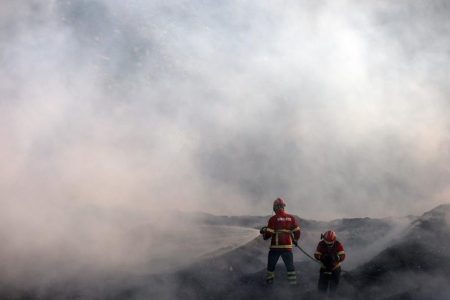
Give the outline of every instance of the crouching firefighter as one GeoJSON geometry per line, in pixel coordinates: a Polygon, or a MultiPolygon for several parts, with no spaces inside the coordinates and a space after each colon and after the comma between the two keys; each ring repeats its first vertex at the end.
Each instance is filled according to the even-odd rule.
{"type": "Polygon", "coordinates": [[[314,253],[315,258],[321,262],[321,266],[319,279],[318,286],[318,291],[326,293],[328,289],[330,293],[335,292],[338,286],[340,277],[341,269],[341,262],[343,262],[345,258],[345,254],[343,245],[336,238],[336,232],[330,230],[321,235],[321,240],[318,245],[315,254],[314,253]]]}
{"type": "Polygon", "coordinates": [[[289,284],[294,285],[297,283],[295,268],[293,260],[292,245],[297,243],[301,234],[300,228],[294,216],[286,213],[284,209],[286,205],[282,198],[277,198],[273,204],[273,210],[276,214],[269,219],[267,227],[263,227],[260,232],[265,240],[271,238],[271,244],[268,256],[267,273],[266,281],[269,285],[273,283],[275,276],[275,268],[280,256],[284,262],[287,270],[287,275],[289,284]]]}

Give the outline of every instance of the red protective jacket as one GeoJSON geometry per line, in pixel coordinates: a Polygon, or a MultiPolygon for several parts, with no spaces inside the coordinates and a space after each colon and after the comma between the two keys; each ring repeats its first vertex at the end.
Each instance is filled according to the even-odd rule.
{"type": "Polygon", "coordinates": [[[293,245],[292,237],[296,241],[300,239],[301,232],[300,228],[294,216],[287,213],[283,210],[279,209],[276,214],[269,219],[267,228],[263,236],[265,240],[271,238],[271,249],[278,249],[288,251],[292,251],[292,243],[293,245]]]}
{"type": "Polygon", "coordinates": [[[345,252],[342,243],[336,240],[332,246],[327,245],[324,241],[319,242],[316,251],[314,255],[316,259],[322,262],[322,269],[326,269],[328,271],[332,271],[340,267],[340,263],[345,260],[345,252]]]}

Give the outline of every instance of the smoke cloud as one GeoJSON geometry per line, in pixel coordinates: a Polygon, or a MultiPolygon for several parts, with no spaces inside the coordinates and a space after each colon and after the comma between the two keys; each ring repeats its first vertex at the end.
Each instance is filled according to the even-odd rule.
{"type": "Polygon", "coordinates": [[[285,196],[292,211],[307,215],[327,217],[366,215],[368,206],[372,215],[416,213],[423,210],[436,195],[448,188],[449,110],[448,97],[448,11],[445,2],[371,3],[292,3],[272,4],[231,2],[219,5],[205,1],[164,3],[160,2],[75,1],[21,2],[7,1],[2,14],[2,142],[2,176],[4,200],[28,191],[39,198],[67,200],[108,205],[134,205],[147,207],[163,201],[168,208],[177,207],[215,212],[256,214],[270,211],[270,200],[279,195],[285,196]]]}

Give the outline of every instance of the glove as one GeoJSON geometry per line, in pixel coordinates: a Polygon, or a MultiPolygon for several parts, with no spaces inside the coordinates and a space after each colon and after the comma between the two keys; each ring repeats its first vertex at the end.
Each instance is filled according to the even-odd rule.
{"type": "Polygon", "coordinates": [[[266,232],[267,228],[267,226],[265,226],[260,229],[260,234],[264,234],[266,232]]]}
{"type": "Polygon", "coordinates": [[[335,258],[335,262],[340,262],[341,259],[339,255],[336,255],[335,258]]]}
{"type": "Polygon", "coordinates": [[[293,239],[292,241],[295,246],[298,246],[298,240],[293,239]]]}

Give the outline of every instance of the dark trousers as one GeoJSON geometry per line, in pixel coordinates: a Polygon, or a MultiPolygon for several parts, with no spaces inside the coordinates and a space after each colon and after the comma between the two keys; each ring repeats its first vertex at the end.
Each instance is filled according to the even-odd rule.
{"type": "Polygon", "coordinates": [[[295,268],[293,260],[293,255],[292,251],[280,250],[270,250],[268,255],[267,278],[267,282],[271,283],[273,281],[275,268],[280,256],[285,264],[287,270],[288,280],[291,284],[296,284],[296,277],[295,268]]]}
{"type": "Polygon", "coordinates": [[[324,269],[320,269],[320,274],[318,286],[319,291],[323,292],[327,292],[328,288],[330,292],[331,293],[335,292],[338,286],[340,277],[341,269],[340,267],[332,271],[328,271],[324,269]]]}

